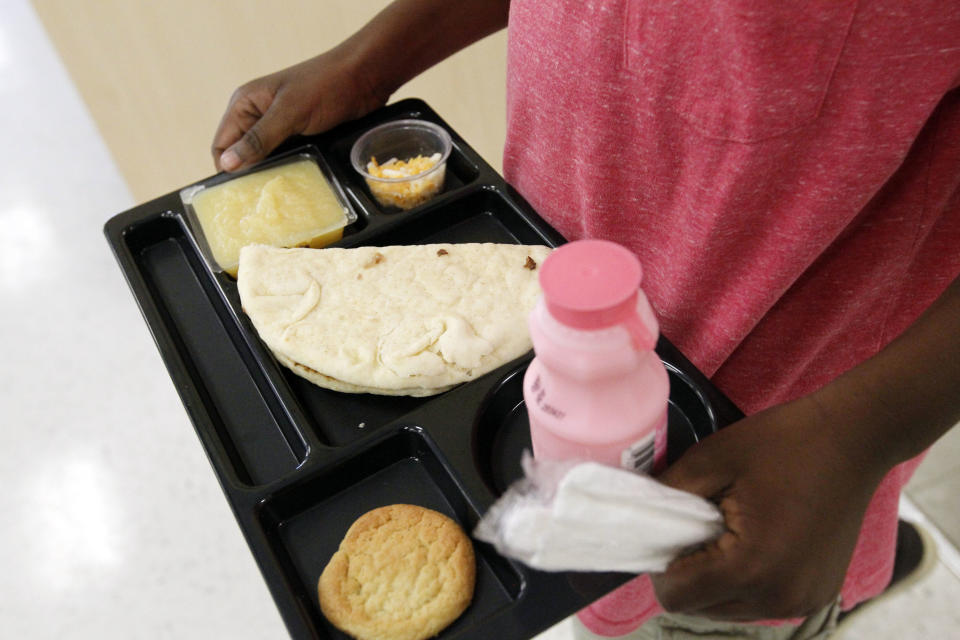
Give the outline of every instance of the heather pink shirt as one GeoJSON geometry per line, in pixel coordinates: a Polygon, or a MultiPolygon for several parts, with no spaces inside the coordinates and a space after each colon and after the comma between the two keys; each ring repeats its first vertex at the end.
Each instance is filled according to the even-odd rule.
{"type": "MultiPolygon", "coordinates": [[[[630,1],[626,0],[511,1],[508,64],[508,131],[503,168],[507,179],[566,238],[599,237],[623,243],[638,253],[645,271],[644,288],[659,315],[664,334],[747,413],[808,393],[879,350],[913,321],[960,272],[960,14],[960,4],[935,0],[813,0],[801,3],[736,0],[630,1]]],[[[882,483],[869,509],[842,593],[847,608],[883,589],[891,573],[899,492],[918,461],[895,468],[882,483]]],[[[647,580],[642,577],[581,613],[586,625],[604,636],[626,633],[659,610],[647,580]]]]}

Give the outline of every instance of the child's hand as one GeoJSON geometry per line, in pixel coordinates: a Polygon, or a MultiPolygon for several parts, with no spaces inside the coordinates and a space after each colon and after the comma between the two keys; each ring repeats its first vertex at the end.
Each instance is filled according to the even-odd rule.
{"type": "Polygon", "coordinates": [[[886,469],[869,469],[864,457],[847,451],[833,434],[834,425],[825,424],[817,404],[809,398],[758,413],[709,437],[688,452],[659,478],[665,483],[714,500],[722,510],[728,531],[707,547],[674,561],[665,573],[651,576],[660,603],[669,611],[737,621],[803,617],[831,604],[839,593],[858,537],[866,507],[886,469]]]}
{"type": "Polygon", "coordinates": [[[364,74],[355,71],[346,61],[350,57],[338,49],[329,52],[288,68],[245,84],[234,92],[214,137],[211,149],[215,165],[219,170],[236,171],[260,161],[291,135],[320,133],[344,121],[361,116],[384,104],[388,96],[377,96],[364,85],[364,74]]]}

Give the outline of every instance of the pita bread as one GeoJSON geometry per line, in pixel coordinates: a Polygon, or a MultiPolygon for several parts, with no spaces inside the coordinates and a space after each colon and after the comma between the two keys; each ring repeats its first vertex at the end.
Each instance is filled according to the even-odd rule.
{"type": "Polygon", "coordinates": [[[242,305],[262,340],[284,366],[321,387],[343,392],[420,396],[433,395],[480,376],[526,353],[531,347],[526,319],[540,295],[537,269],[550,251],[549,247],[487,243],[315,249],[284,249],[255,244],[242,249],[237,282],[242,305]]]}

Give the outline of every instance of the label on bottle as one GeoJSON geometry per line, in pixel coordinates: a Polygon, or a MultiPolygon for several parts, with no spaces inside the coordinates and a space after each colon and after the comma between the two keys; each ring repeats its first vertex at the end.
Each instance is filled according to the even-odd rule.
{"type": "Polygon", "coordinates": [[[563,420],[565,416],[565,412],[550,404],[546,397],[546,390],[541,383],[540,376],[536,375],[530,389],[533,395],[532,400],[541,411],[552,416],[558,420],[563,420]]]}
{"type": "Polygon", "coordinates": [[[655,455],[655,433],[651,432],[646,436],[633,444],[622,452],[621,457],[621,466],[627,470],[649,474],[653,467],[655,455]]]}

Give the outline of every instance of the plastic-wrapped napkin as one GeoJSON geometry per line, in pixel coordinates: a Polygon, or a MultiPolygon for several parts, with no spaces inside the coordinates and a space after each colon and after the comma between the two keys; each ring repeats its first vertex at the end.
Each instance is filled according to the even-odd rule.
{"type": "Polygon", "coordinates": [[[477,539],[493,544],[501,554],[518,560],[534,568],[549,571],[616,571],[638,573],[663,571],[670,561],[685,551],[718,537],[724,530],[723,517],[716,506],[698,496],[668,487],[648,476],[592,462],[578,462],[537,460],[525,452],[522,462],[525,477],[513,483],[483,517],[474,530],[477,539]]]}

